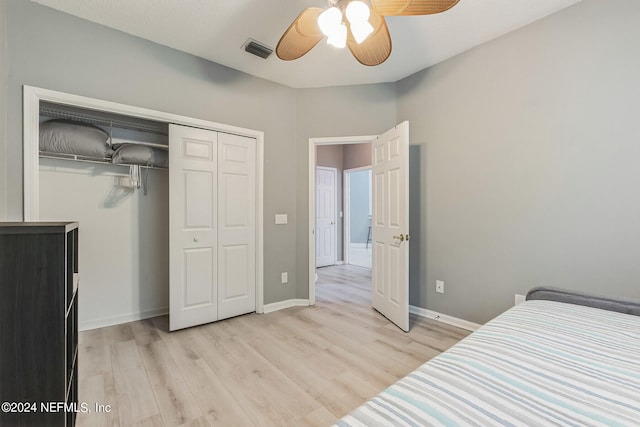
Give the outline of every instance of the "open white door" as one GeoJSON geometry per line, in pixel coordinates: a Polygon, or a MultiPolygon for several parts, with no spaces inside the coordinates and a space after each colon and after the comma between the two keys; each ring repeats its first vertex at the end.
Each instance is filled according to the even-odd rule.
{"type": "Polygon", "coordinates": [[[336,264],[336,194],[337,172],[336,168],[318,167],[316,169],[316,267],[322,267],[336,264]]]}
{"type": "Polygon", "coordinates": [[[217,147],[218,132],[174,125],[170,125],[169,134],[170,163],[169,168],[170,204],[170,255],[169,259],[170,281],[170,331],[211,322],[218,319],[217,270],[217,147]]]}
{"type": "Polygon", "coordinates": [[[408,157],[409,133],[409,123],[406,121],[381,135],[372,142],[372,246],[373,253],[372,270],[372,303],[374,308],[403,330],[408,332],[409,328],[408,245],[409,210],[408,185],[409,161],[408,157]]]}

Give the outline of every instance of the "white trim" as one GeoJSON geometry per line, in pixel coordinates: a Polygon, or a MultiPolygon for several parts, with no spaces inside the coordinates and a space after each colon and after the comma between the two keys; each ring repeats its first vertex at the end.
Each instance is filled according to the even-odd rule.
{"type": "Polygon", "coordinates": [[[470,331],[474,331],[481,327],[482,325],[451,316],[439,313],[431,310],[425,309],[421,307],[410,305],[409,308],[409,312],[416,315],[438,321],[470,331]]]}
{"type": "Polygon", "coordinates": [[[316,145],[333,145],[348,144],[371,143],[378,135],[367,135],[365,136],[341,137],[329,137],[309,138],[309,161],[308,165],[309,175],[308,199],[309,203],[308,209],[309,225],[308,233],[309,239],[309,257],[308,261],[309,265],[308,279],[309,287],[309,305],[315,305],[315,276],[316,272],[315,259],[315,182],[316,160],[316,145]]]}
{"type": "Polygon", "coordinates": [[[263,225],[264,205],[264,132],[164,112],[45,89],[24,85],[23,90],[23,140],[24,160],[23,217],[24,221],[37,221],[39,217],[39,115],[40,101],[43,101],[125,115],[168,123],[194,127],[244,136],[256,139],[256,178],[257,182],[256,191],[257,206],[256,231],[256,313],[262,313],[264,304],[264,229],[263,225]]]}
{"type": "Polygon", "coordinates": [[[259,138],[256,138],[256,178],[257,182],[256,193],[256,227],[257,231],[256,252],[256,313],[260,314],[264,312],[264,220],[264,139],[264,133],[260,132],[259,138]]]}
{"type": "Polygon", "coordinates": [[[84,331],[121,324],[166,315],[170,312],[168,307],[148,310],[127,314],[106,317],[85,321],[79,324],[78,331],[84,331]]]}
{"type": "Polygon", "coordinates": [[[336,264],[334,265],[345,265],[345,261],[336,261],[336,264]]]}
{"type": "Polygon", "coordinates": [[[351,229],[350,224],[350,176],[346,169],[343,172],[343,219],[342,217],[343,225],[343,259],[345,264],[350,264],[350,257],[349,250],[351,229]]]}
{"type": "Polygon", "coordinates": [[[273,303],[264,305],[264,314],[265,314],[285,309],[293,307],[297,307],[301,306],[305,307],[310,305],[309,300],[307,299],[291,299],[273,303]]]}
{"type": "Polygon", "coordinates": [[[24,170],[23,174],[24,178],[23,189],[23,217],[24,221],[36,221],[39,217],[39,147],[38,143],[39,139],[39,108],[40,96],[30,86],[24,86],[23,117],[23,166],[24,170]]]}

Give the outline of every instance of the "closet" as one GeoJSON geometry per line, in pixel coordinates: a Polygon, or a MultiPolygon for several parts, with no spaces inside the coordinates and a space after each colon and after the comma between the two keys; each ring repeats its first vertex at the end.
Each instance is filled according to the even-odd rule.
{"type": "Polygon", "coordinates": [[[39,109],[38,153],[39,159],[39,219],[49,221],[78,221],[82,229],[79,245],[82,249],[80,266],[83,285],[79,317],[81,330],[121,323],[166,313],[168,305],[169,273],[169,212],[168,198],[169,178],[168,163],[153,162],[153,156],[130,158],[128,147],[149,149],[148,154],[162,150],[167,156],[169,126],[164,123],[67,105],[42,102],[39,109]]]}
{"type": "Polygon", "coordinates": [[[80,222],[82,256],[80,276],[83,283],[79,319],[80,329],[91,329],[170,313],[171,330],[197,325],[262,309],[262,133],[166,113],[25,86],[25,220],[71,220],[80,222]],[[91,126],[83,131],[104,134],[107,142],[106,154],[100,144],[75,152],[80,143],[73,138],[62,141],[49,137],[51,143],[43,145],[40,137],[52,124],[55,132],[61,124],[91,126]],[[133,148],[117,156],[123,146],[133,148]]]}

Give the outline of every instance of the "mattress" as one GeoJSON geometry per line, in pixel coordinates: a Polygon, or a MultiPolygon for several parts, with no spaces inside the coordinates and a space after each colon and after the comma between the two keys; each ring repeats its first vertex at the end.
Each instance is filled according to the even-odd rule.
{"type": "Polygon", "coordinates": [[[640,317],[611,311],[553,301],[531,300],[514,307],[486,324],[451,348],[428,362],[337,422],[336,426],[454,426],[458,425],[497,426],[640,426],[640,317]]]}

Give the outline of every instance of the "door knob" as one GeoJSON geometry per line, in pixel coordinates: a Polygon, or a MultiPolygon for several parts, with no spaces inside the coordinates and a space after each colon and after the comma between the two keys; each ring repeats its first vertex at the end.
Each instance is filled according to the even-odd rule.
{"type": "Polygon", "coordinates": [[[195,242],[199,242],[199,237],[194,237],[193,240],[195,242]]]}
{"type": "Polygon", "coordinates": [[[400,240],[401,242],[407,240],[405,241],[409,241],[410,237],[410,235],[408,234],[401,234],[397,236],[393,236],[393,238],[400,240]]]}

